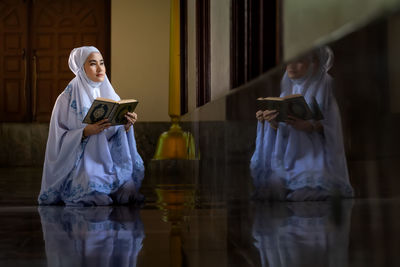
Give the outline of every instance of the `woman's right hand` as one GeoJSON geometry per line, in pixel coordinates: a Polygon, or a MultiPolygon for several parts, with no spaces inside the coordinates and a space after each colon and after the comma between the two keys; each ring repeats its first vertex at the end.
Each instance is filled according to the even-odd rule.
{"type": "Polygon", "coordinates": [[[84,128],[83,133],[83,138],[89,137],[89,136],[97,134],[107,129],[111,126],[111,123],[108,122],[108,119],[104,119],[94,124],[89,124],[84,128]]]}
{"type": "Polygon", "coordinates": [[[280,113],[276,111],[278,110],[265,110],[263,113],[263,119],[269,122],[270,126],[274,129],[276,130],[278,127],[278,122],[275,120],[276,118],[279,114],[280,113]]]}
{"type": "Polygon", "coordinates": [[[258,121],[263,122],[264,118],[263,116],[263,112],[264,111],[260,110],[256,112],[256,117],[258,121]]]}

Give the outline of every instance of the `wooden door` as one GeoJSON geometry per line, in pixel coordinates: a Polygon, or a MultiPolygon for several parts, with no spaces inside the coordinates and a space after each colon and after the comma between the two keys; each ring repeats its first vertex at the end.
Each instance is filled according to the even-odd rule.
{"type": "Polygon", "coordinates": [[[68,57],[71,50],[75,47],[86,45],[96,46],[102,53],[108,68],[110,60],[110,33],[109,29],[110,23],[110,0],[104,0],[17,0],[0,0],[0,18],[8,19],[8,23],[14,22],[11,26],[3,22],[0,29],[0,33],[8,39],[10,50],[6,53],[0,51],[0,63],[7,64],[4,68],[0,66],[0,74],[4,73],[5,81],[0,96],[0,101],[9,103],[3,106],[0,117],[1,121],[29,121],[48,122],[57,96],[63,91],[70,80],[74,77],[68,66],[68,57]],[[18,15],[23,18],[11,20],[7,15],[11,12],[2,12],[2,3],[9,9],[15,7],[14,17],[18,15]],[[25,57],[23,57],[23,46],[26,42],[25,57]],[[23,88],[27,89],[24,97],[23,93],[23,88]],[[14,24],[19,23],[18,28],[14,24]],[[17,111],[21,114],[15,115],[17,111]]]}
{"type": "Polygon", "coordinates": [[[105,54],[105,61],[109,63],[108,56],[108,52],[109,48],[107,44],[109,33],[107,20],[109,19],[109,8],[107,8],[106,1],[90,0],[34,0],[32,8],[31,38],[32,44],[32,106],[33,116],[36,121],[48,121],[55,101],[60,92],[64,90],[69,81],[74,77],[68,66],[68,59],[70,51],[75,47],[86,45],[92,45],[96,47],[105,54]]]}
{"type": "Polygon", "coordinates": [[[7,121],[22,121],[27,120],[28,98],[26,90],[28,81],[28,74],[27,39],[27,6],[24,0],[1,0],[0,3],[0,122],[7,121]]]}

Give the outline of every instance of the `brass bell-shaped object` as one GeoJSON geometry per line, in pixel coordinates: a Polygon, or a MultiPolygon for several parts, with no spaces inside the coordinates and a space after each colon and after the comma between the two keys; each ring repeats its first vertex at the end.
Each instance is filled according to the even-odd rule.
{"type": "Polygon", "coordinates": [[[157,160],[172,159],[196,159],[195,146],[195,141],[193,136],[190,132],[186,132],[182,130],[177,121],[172,120],[172,123],[169,130],[161,134],[158,140],[155,154],[153,159],[157,160]]]}

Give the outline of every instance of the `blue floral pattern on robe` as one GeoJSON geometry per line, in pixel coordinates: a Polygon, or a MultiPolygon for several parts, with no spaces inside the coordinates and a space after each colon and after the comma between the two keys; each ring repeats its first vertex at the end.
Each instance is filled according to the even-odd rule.
{"type": "Polygon", "coordinates": [[[71,93],[71,89],[68,85],[66,90],[58,97],[53,112],[50,124],[48,141],[46,151],[41,192],[38,200],[40,204],[55,204],[63,202],[69,205],[76,205],[84,198],[94,194],[102,194],[109,195],[117,190],[128,181],[133,180],[137,191],[140,187],[144,176],[144,163],[137,150],[133,127],[126,133],[124,126],[113,126],[98,134],[93,135],[82,141],[82,132],[85,125],[81,123],[84,116],[84,111],[78,113],[76,109],[76,101],[71,93]]]}

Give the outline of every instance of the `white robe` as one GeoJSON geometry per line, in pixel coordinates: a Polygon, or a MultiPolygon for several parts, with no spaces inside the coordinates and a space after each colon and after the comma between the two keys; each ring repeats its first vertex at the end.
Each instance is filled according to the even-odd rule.
{"type": "Polygon", "coordinates": [[[252,232],[255,241],[254,244],[259,251],[261,262],[261,266],[278,267],[335,266],[339,266],[344,267],[348,265],[348,260],[349,238],[351,213],[353,204],[352,200],[345,200],[341,202],[337,202],[338,206],[332,206],[332,202],[275,202],[271,204],[267,203],[256,205],[254,222],[252,232]]]}
{"type": "Polygon", "coordinates": [[[64,266],[87,266],[106,267],[110,266],[131,267],[135,267],[138,255],[143,245],[143,240],[145,236],[143,224],[140,218],[140,211],[137,209],[133,210],[126,206],[112,207],[108,206],[104,207],[83,207],[41,206],[39,209],[43,231],[48,266],[55,266],[59,267],[64,266]]]}
{"type": "Polygon", "coordinates": [[[254,195],[256,199],[268,199],[301,201],[306,200],[319,200],[338,195],[345,197],[353,197],[353,191],[349,179],[343,141],[339,109],[332,91],[332,79],[327,72],[329,68],[326,64],[331,64],[331,58],[320,57],[321,64],[316,71],[312,64],[307,74],[299,80],[291,80],[285,72],[281,83],[282,91],[281,96],[293,94],[302,94],[311,108],[315,99],[324,117],[320,122],[323,127],[323,134],[314,131],[310,133],[298,130],[283,122],[279,123],[277,131],[271,128],[268,122],[258,122],[256,142],[256,147],[250,163],[250,167],[256,191],[254,195]]]}
{"type": "Polygon", "coordinates": [[[39,204],[53,204],[64,203],[68,205],[109,205],[114,202],[110,196],[126,184],[130,184],[137,195],[144,175],[144,168],[143,161],[137,150],[133,127],[126,133],[123,126],[112,126],[98,134],[90,136],[82,141],[82,134],[85,126],[82,122],[94,99],[93,90],[102,97],[119,100],[119,96],[115,92],[106,76],[104,81],[100,83],[94,83],[88,79],[83,69],[83,64],[90,53],[99,51],[92,47],[82,47],[71,51],[69,66],[76,76],[59,96],[56,101],[51,118],[44,165],[41,190],[38,198],[39,204]]]}

